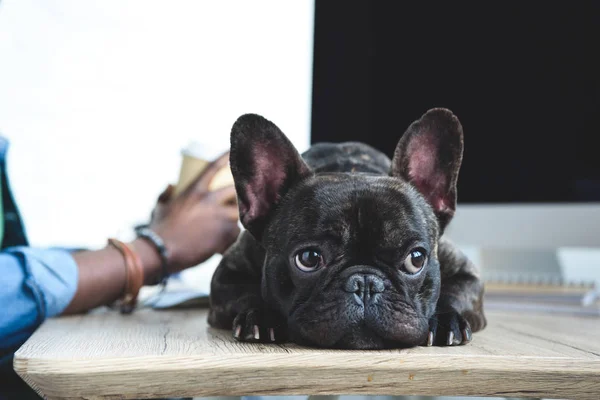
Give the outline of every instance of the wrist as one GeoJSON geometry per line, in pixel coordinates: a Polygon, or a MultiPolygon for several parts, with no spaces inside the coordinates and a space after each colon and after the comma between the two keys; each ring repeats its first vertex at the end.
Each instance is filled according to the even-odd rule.
{"type": "Polygon", "coordinates": [[[171,249],[167,247],[162,235],[150,226],[141,225],[135,228],[135,231],[138,239],[145,240],[147,244],[150,244],[158,255],[161,262],[161,277],[152,283],[154,284],[160,283],[164,285],[168,276],[170,267],[172,263],[171,249]]]}
{"type": "Polygon", "coordinates": [[[144,273],[144,285],[152,285],[159,281],[162,277],[162,260],[159,253],[153,245],[146,240],[141,238],[139,238],[130,243],[131,245],[140,257],[142,266],[144,273]]]}

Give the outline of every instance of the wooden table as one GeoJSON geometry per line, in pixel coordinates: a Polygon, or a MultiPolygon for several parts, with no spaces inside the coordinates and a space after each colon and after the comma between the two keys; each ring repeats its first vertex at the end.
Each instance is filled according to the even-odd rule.
{"type": "Polygon", "coordinates": [[[145,398],[238,395],[361,394],[526,397],[600,399],[600,318],[592,318],[488,312],[489,324],[485,331],[475,334],[473,342],[465,346],[446,348],[434,347],[387,351],[337,351],[308,349],[293,345],[252,345],[236,343],[228,332],[216,331],[206,325],[206,310],[155,311],[146,309],[125,317],[113,311],[47,320],[16,354],[14,365],[16,370],[34,389],[48,398],[145,398]]]}

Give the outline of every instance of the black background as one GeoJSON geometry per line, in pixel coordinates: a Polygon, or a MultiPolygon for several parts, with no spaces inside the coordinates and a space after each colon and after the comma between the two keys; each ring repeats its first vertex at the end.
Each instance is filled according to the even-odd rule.
{"type": "Polygon", "coordinates": [[[600,201],[600,160],[598,138],[600,134],[600,1],[520,2],[433,2],[316,0],[315,8],[314,57],[311,142],[359,140],[371,144],[391,156],[397,142],[408,125],[431,107],[449,107],[461,120],[465,134],[465,149],[458,190],[459,203],[552,202],[600,201]]]}

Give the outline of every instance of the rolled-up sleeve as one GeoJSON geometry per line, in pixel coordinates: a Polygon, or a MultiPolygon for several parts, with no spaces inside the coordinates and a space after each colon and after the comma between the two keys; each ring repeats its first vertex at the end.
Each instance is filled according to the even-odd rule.
{"type": "Polygon", "coordinates": [[[77,266],[70,252],[62,249],[38,249],[26,247],[13,247],[0,251],[0,355],[4,355],[8,351],[22,344],[45,319],[62,313],[69,304],[76,292],[78,279],[78,271],[77,266]]]}

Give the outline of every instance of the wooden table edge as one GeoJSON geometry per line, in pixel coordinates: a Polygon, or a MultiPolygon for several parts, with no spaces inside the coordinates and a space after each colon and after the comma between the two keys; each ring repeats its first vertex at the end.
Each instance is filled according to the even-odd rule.
{"type": "MultiPolygon", "coordinates": [[[[364,368],[365,364],[353,368],[347,364],[347,356],[354,351],[333,352],[324,354],[315,349],[315,353],[310,352],[289,354],[285,353],[273,353],[215,354],[168,356],[143,356],[79,359],[66,359],[21,357],[18,350],[13,361],[14,371],[26,373],[33,368],[43,368],[44,373],[81,373],[81,366],[89,367],[91,361],[96,371],[111,370],[122,363],[135,364],[153,361],[145,366],[146,370],[154,370],[158,371],[187,369],[196,365],[198,369],[257,370],[279,370],[283,368],[297,369],[300,364],[303,368],[308,368],[353,370],[358,367],[364,368]],[[267,361],[274,366],[256,365],[256,356],[262,361],[267,361]],[[318,358],[314,355],[319,353],[324,357],[318,358]]],[[[556,367],[565,363],[577,363],[577,368],[569,367],[569,372],[579,373],[592,372],[598,374],[600,380],[600,358],[578,359],[568,356],[543,357],[539,356],[472,355],[459,354],[455,355],[443,354],[411,354],[356,351],[369,357],[369,367],[379,370],[396,371],[406,371],[424,366],[423,357],[428,358],[427,367],[431,370],[457,370],[454,364],[467,361],[479,369],[489,371],[556,372],[556,367]],[[530,360],[541,359],[548,363],[542,368],[538,365],[532,367],[530,360]],[[430,365],[433,359],[439,359],[439,364],[430,365]],[[494,365],[489,366],[491,360],[494,365]]],[[[128,371],[126,367],[120,367],[119,371],[128,371]]],[[[470,370],[468,366],[460,370],[470,370]]],[[[138,369],[137,365],[131,369],[138,369]]]]}
{"type": "MultiPolygon", "coordinates": [[[[439,365],[426,365],[419,361],[419,356],[375,355],[367,368],[349,367],[339,359],[342,355],[309,360],[310,356],[282,354],[261,354],[261,365],[257,365],[252,354],[243,354],[225,358],[223,355],[167,357],[149,363],[150,357],[135,357],[126,359],[128,364],[145,365],[145,368],[122,369],[119,365],[124,359],[112,358],[94,360],[93,369],[81,370],[87,360],[58,360],[15,357],[14,366],[18,374],[41,395],[53,398],[69,398],[68,394],[78,390],[89,390],[81,398],[102,398],[102,386],[93,382],[106,381],[107,387],[125,382],[123,375],[140,387],[146,385],[147,394],[159,393],[165,397],[178,397],[183,395],[206,396],[273,395],[324,395],[331,394],[428,395],[532,397],[554,398],[565,382],[580,383],[581,387],[572,386],[571,399],[596,399],[600,389],[600,360],[578,360],[576,368],[565,368],[558,375],[556,370],[574,362],[570,357],[548,357],[546,368],[535,367],[529,362],[532,357],[500,356],[467,356],[469,363],[462,369],[456,367],[456,362],[465,362],[465,356],[441,356],[439,365]],[[152,380],[162,376],[167,381],[182,374],[195,377],[193,384],[197,389],[180,392],[175,388],[172,392],[150,388],[152,380]],[[326,376],[355,376],[360,378],[350,380],[345,390],[339,385],[332,387],[326,376]],[[426,384],[437,376],[452,378],[454,388],[446,393],[444,387],[426,384]],[[229,388],[225,376],[251,381],[245,389],[229,388]],[[502,391],[496,390],[498,379],[514,382],[502,391]],[[85,389],[68,382],[87,381],[85,389]],[[295,381],[312,382],[310,386],[298,386],[295,381]],[[400,392],[405,384],[408,392],[400,392]],[[252,379],[261,376],[262,382],[252,379]],[[479,383],[473,388],[473,380],[479,383]],[[299,374],[299,361],[302,369],[299,374]]],[[[133,392],[122,394],[124,398],[135,398],[133,392]]],[[[565,392],[560,392],[560,397],[564,398],[565,392]]]]}

